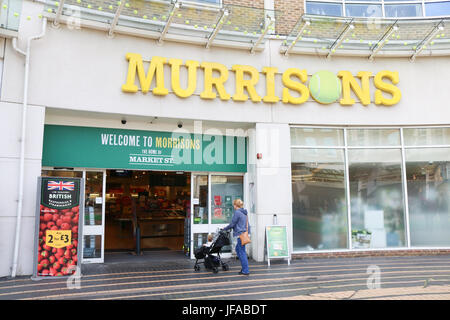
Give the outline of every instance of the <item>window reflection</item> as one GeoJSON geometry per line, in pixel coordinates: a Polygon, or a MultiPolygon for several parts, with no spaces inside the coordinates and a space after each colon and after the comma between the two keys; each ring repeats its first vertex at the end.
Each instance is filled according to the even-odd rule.
{"type": "Polygon", "coordinates": [[[294,250],[332,249],[347,248],[347,212],[344,174],[345,170],[343,150],[332,149],[328,150],[319,149],[307,150],[292,150],[292,180],[293,202],[293,231],[294,238],[293,242],[294,250]]]}
{"type": "Polygon", "coordinates": [[[386,17],[414,17],[423,16],[422,11],[422,5],[420,4],[401,4],[399,5],[385,5],[385,13],[386,17]]]}
{"type": "Polygon", "coordinates": [[[211,200],[212,215],[211,216],[212,224],[226,224],[230,223],[234,212],[233,201],[237,199],[243,200],[243,176],[217,176],[213,175],[211,178],[211,191],[212,195],[211,200]]]}
{"type": "Polygon", "coordinates": [[[450,15],[450,2],[436,2],[432,3],[426,3],[425,6],[425,11],[427,16],[445,16],[450,15]]]}
{"type": "Polygon", "coordinates": [[[450,148],[435,148],[431,149],[406,149],[406,164],[410,226],[411,246],[450,246],[450,240],[448,232],[450,225],[450,148]]]}
{"type": "Polygon", "coordinates": [[[343,15],[342,10],[342,6],[343,5],[334,3],[314,2],[306,2],[306,12],[310,14],[320,15],[333,16],[341,16],[343,15]]]}
{"type": "Polygon", "coordinates": [[[346,4],[346,16],[359,17],[381,17],[382,15],[382,9],[381,5],[375,5],[369,4],[371,5],[363,4],[365,5],[359,4],[346,4]]]}
{"type": "Polygon", "coordinates": [[[306,13],[315,15],[334,16],[361,17],[382,17],[383,15],[382,5],[384,2],[385,10],[384,17],[421,17],[425,15],[429,17],[438,16],[450,16],[450,1],[433,2],[424,0],[425,12],[423,12],[422,1],[406,0],[364,0],[365,4],[359,3],[346,3],[345,8],[345,12],[341,12],[343,7],[339,0],[335,2],[322,2],[319,0],[308,0],[306,3],[306,13]]]}
{"type": "Polygon", "coordinates": [[[374,248],[397,247],[405,245],[405,233],[403,196],[401,170],[401,150],[389,149],[365,149],[363,150],[349,150],[349,171],[351,202],[352,248],[374,248]]]}

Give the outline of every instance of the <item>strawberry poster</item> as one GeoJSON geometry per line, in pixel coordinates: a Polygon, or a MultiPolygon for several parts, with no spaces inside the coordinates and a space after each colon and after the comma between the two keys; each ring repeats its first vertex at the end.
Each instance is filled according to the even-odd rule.
{"type": "Polygon", "coordinates": [[[38,212],[36,216],[36,244],[34,262],[34,277],[49,277],[68,276],[74,274],[77,268],[80,264],[80,251],[81,229],[80,212],[82,212],[81,190],[82,178],[44,177],[39,177],[39,198],[38,212]]]}

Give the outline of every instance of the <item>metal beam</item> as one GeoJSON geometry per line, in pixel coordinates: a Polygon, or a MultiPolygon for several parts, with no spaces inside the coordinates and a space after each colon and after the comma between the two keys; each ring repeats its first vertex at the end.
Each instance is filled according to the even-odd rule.
{"type": "Polygon", "coordinates": [[[229,15],[229,11],[226,9],[224,9],[222,14],[216,25],[216,26],[212,33],[209,37],[206,46],[206,48],[209,49],[212,43],[220,30],[225,22],[228,15],[229,15]]]}
{"type": "Polygon", "coordinates": [[[58,27],[60,25],[59,20],[62,14],[64,4],[65,0],[60,0],[56,14],[55,18],[52,24],[53,24],[54,27],[58,27]]]}
{"type": "Polygon", "coordinates": [[[419,55],[423,49],[425,49],[428,44],[433,40],[437,33],[441,32],[444,28],[443,23],[443,18],[433,29],[422,41],[416,49],[414,53],[410,58],[410,61],[414,61],[417,55],[419,55]]]}
{"type": "Polygon", "coordinates": [[[352,24],[353,20],[353,17],[347,24],[345,28],[341,33],[330,48],[329,50],[326,58],[329,59],[331,58],[332,53],[334,53],[337,47],[341,45],[341,44],[344,40],[345,36],[352,30],[354,29],[354,25],[352,24]]]}
{"type": "Polygon", "coordinates": [[[393,33],[398,30],[397,21],[395,21],[388,29],[384,35],[378,43],[374,46],[370,55],[368,58],[371,61],[373,61],[375,55],[380,51],[387,41],[388,39],[392,34],[393,33]]]}
{"type": "Polygon", "coordinates": [[[119,17],[123,8],[125,5],[126,0],[122,0],[121,2],[120,0],[120,4],[116,12],[110,27],[108,34],[109,37],[113,37],[114,33],[114,30],[117,25],[119,17]]]}
{"type": "Polygon", "coordinates": [[[162,32],[161,31],[161,35],[158,41],[158,44],[162,44],[167,33],[171,23],[175,16],[176,11],[180,8],[180,5],[176,0],[173,5],[167,21],[162,32]]]}
{"type": "Polygon", "coordinates": [[[295,39],[291,43],[284,53],[285,56],[288,56],[290,51],[294,47],[298,40],[302,35],[305,29],[310,25],[310,21],[305,21],[305,22],[298,33],[295,39]]]}
{"type": "Polygon", "coordinates": [[[251,49],[250,52],[252,55],[255,51],[255,50],[257,47],[261,42],[264,38],[272,25],[273,25],[274,21],[272,20],[270,16],[267,16],[266,23],[266,27],[263,32],[259,38],[254,44],[251,49]],[[270,22],[268,23],[267,24],[267,19],[270,22]]]}

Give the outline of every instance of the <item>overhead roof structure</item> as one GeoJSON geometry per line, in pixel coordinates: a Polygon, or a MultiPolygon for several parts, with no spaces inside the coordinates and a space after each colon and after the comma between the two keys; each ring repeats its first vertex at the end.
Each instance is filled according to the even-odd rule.
{"type": "Polygon", "coordinates": [[[251,52],[264,50],[264,43],[270,33],[274,30],[272,17],[275,15],[275,11],[235,5],[210,5],[171,0],[83,0],[39,0],[45,4],[44,15],[58,24],[63,21],[69,24],[78,18],[80,24],[102,30],[107,30],[109,37],[119,33],[128,34],[157,39],[160,45],[165,41],[178,41],[203,45],[207,48],[215,46],[226,46],[249,50],[251,52]]]}
{"type": "Polygon", "coordinates": [[[44,15],[58,25],[61,21],[69,24],[77,21],[80,25],[106,31],[109,36],[116,34],[127,34],[156,39],[159,44],[169,41],[175,41],[199,44],[208,49],[215,46],[230,47],[247,50],[252,53],[264,50],[264,43],[269,38],[282,40],[279,51],[286,56],[293,54],[306,54],[323,55],[329,59],[335,56],[362,56],[371,60],[381,57],[406,57],[413,61],[420,56],[450,56],[450,18],[416,18],[406,19],[333,17],[303,14],[288,35],[277,35],[275,31],[276,24],[281,22],[274,19],[279,13],[275,11],[235,5],[202,5],[172,0],[84,0],[37,0],[45,4],[44,15]]]}
{"type": "Polygon", "coordinates": [[[343,18],[307,15],[302,15],[288,36],[286,36],[280,47],[280,53],[322,55],[329,58],[331,55],[356,56],[366,57],[372,60],[378,57],[407,57],[413,61],[417,56],[450,56],[450,18],[428,19],[391,19],[379,18],[373,19],[343,18]],[[300,38],[298,32],[302,33],[300,38]]]}

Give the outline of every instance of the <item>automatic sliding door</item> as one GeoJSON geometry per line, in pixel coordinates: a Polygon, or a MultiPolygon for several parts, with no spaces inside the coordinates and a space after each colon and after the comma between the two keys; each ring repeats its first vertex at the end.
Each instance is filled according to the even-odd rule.
{"type": "Polygon", "coordinates": [[[104,214],[105,184],[106,172],[104,171],[85,171],[85,205],[83,233],[83,263],[104,263],[104,214]]]}

